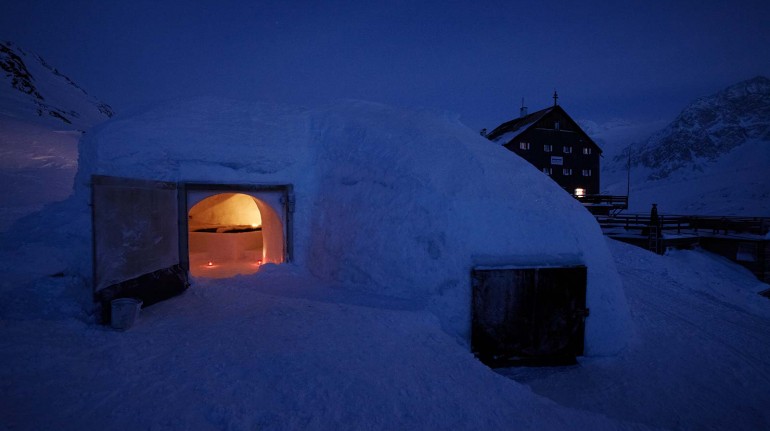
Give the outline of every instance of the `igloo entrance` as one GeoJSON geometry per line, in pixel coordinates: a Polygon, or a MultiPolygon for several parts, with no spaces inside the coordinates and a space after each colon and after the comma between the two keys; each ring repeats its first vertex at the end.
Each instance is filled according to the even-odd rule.
{"type": "MultiPolygon", "coordinates": [[[[94,300],[108,310],[111,299],[129,297],[141,299],[146,306],[181,293],[189,285],[187,275],[227,278],[237,274],[256,272],[260,264],[290,262],[292,254],[292,227],[293,197],[291,185],[242,185],[174,182],[92,175],[93,278],[94,300]],[[212,236],[197,238],[198,234],[212,236]]],[[[110,316],[103,316],[108,323],[110,316]]]]}
{"type": "Polygon", "coordinates": [[[289,259],[288,239],[290,234],[288,221],[290,197],[289,186],[261,187],[189,184],[185,185],[187,231],[185,235],[189,273],[196,277],[223,278],[254,273],[265,263],[283,263],[289,259]]]}
{"type": "Polygon", "coordinates": [[[226,193],[213,194],[194,204],[188,211],[188,243],[190,274],[198,277],[223,278],[241,274],[255,273],[264,262],[280,263],[284,261],[283,238],[283,229],[280,218],[269,204],[253,196],[242,193],[226,193]]]}

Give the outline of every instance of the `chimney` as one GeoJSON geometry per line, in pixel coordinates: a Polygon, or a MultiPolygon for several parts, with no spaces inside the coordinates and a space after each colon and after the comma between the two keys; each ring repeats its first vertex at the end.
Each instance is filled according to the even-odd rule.
{"type": "Polygon", "coordinates": [[[522,97],[522,102],[520,110],[520,118],[522,118],[526,116],[527,114],[527,108],[528,107],[524,106],[524,100],[522,97]]]}

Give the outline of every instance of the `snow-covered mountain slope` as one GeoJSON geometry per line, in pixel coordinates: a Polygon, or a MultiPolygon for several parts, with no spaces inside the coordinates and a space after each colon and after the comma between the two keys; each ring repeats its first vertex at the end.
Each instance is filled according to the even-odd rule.
{"type": "Polygon", "coordinates": [[[699,99],[683,110],[675,120],[665,128],[652,136],[641,146],[635,149],[632,159],[633,164],[640,165],[651,169],[649,179],[660,179],[668,176],[677,170],[685,168],[697,169],[716,160],[736,147],[751,141],[770,141],[770,79],[760,76],[731,86],[711,96],[699,99]]]}
{"type": "Polygon", "coordinates": [[[654,132],[665,126],[669,122],[664,120],[656,120],[639,122],[625,119],[617,118],[602,123],[598,123],[590,120],[577,120],[580,126],[594,141],[603,151],[603,161],[611,160],[621,153],[625,148],[634,143],[643,141],[647,138],[654,132]]]}
{"type": "MultiPolygon", "coordinates": [[[[683,110],[675,120],[640,144],[630,146],[631,156],[631,192],[630,203],[632,211],[647,211],[653,202],[661,204],[661,211],[669,213],[686,213],[736,215],[770,215],[770,180],[766,172],[770,165],[770,79],[761,76],[731,86],[711,96],[699,99],[683,110]]],[[[613,194],[625,194],[626,186],[628,149],[607,160],[603,169],[603,191],[613,194]]]]}
{"type": "Polygon", "coordinates": [[[29,121],[35,119],[42,123],[57,127],[84,130],[113,116],[112,107],[91,96],[68,77],[64,75],[38,55],[29,53],[10,42],[0,42],[0,66],[3,72],[3,81],[0,85],[0,115],[29,121]]]}
{"type": "Polygon", "coordinates": [[[2,71],[2,79],[0,83],[0,180],[4,186],[0,191],[0,231],[8,228],[13,221],[40,208],[46,203],[64,199],[71,193],[73,180],[77,166],[77,146],[81,134],[92,126],[108,119],[113,115],[111,108],[88,94],[72,81],[35,54],[29,53],[8,42],[0,42],[0,67],[2,71]]]}

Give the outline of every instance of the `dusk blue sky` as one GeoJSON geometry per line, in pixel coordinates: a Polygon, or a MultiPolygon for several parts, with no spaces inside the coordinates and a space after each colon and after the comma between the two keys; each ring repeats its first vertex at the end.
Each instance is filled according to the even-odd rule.
{"type": "Polygon", "coordinates": [[[459,114],[460,120],[474,129],[491,128],[517,115],[522,97],[531,112],[549,105],[554,88],[558,90],[561,104],[575,118],[601,122],[616,118],[643,121],[671,119],[688,103],[736,82],[759,75],[770,76],[770,1],[695,1],[459,1],[274,1],[39,1],[5,1],[0,14],[0,37],[40,55],[91,93],[121,112],[165,99],[198,95],[209,95],[311,106],[337,99],[364,99],[400,107],[431,109],[459,114]]]}

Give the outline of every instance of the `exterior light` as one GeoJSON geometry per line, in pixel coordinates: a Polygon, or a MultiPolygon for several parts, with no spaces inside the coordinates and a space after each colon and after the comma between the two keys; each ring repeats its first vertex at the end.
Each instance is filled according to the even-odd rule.
{"type": "Polygon", "coordinates": [[[585,189],[583,188],[576,188],[574,192],[574,195],[577,197],[581,197],[585,196],[585,189]]]}

